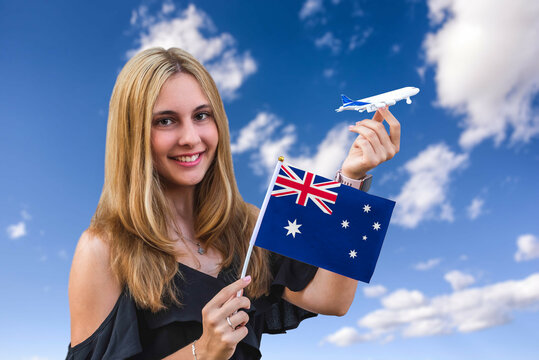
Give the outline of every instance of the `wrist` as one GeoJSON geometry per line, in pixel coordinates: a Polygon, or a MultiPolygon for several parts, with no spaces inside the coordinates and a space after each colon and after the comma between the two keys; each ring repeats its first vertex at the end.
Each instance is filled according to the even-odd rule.
{"type": "Polygon", "coordinates": [[[372,175],[365,174],[365,175],[359,178],[353,178],[346,175],[342,169],[339,169],[335,176],[335,180],[343,184],[357,189],[366,192],[368,191],[371,185],[372,179],[372,175]]]}
{"type": "Polygon", "coordinates": [[[348,178],[356,180],[362,179],[367,176],[367,171],[353,172],[343,167],[340,170],[342,174],[343,175],[348,178]]]}
{"type": "Polygon", "coordinates": [[[200,338],[192,342],[192,355],[193,355],[192,359],[195,360],[207,360],[210,358],[205,350],[207,349],[204,345],[203,340],[202,342],[200,338]]]}

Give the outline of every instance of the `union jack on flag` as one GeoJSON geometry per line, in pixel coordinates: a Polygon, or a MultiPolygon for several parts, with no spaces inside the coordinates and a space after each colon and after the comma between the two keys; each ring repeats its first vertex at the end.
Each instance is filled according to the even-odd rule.
{"type": "Polygon", "coordinates": [[[331,215],[333,210],[327,204],[335,204],[337,197],[337,193],[327,189],[339,187],[341,185],[339,182],[323,180],[315,183],[316,175],[305,170],[303,178],[299,177],[292,167],[285,164],[281,164],[281,171],[276,179],[275,185],[282,188],[272,191],[271,195],[277,197],[296,195],[296,204],[306,206],[310,198],[324,213],[331,215]]]}

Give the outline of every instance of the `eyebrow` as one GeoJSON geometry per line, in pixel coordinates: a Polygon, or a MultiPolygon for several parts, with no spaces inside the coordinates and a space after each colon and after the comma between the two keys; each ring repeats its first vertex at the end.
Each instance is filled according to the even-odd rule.
{"type": "MultiPolygon", "coordinates": [[[[156,112],[152,114],[153,116],[164,115],[174,115],[178,114],[174,111],[170,110],[164,110],[162,111],[156,112]]],[[[211,107],[207,104],[203,104],[198,106],[192,111],[195,112],[205,108],[209,108],[211,107]]]]}

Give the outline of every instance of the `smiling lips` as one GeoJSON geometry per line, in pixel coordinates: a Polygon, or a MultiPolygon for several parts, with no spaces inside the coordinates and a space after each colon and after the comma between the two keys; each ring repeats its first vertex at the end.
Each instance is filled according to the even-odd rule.
{"type": "Polygon", "coordinates": [[[178,164],[182,166],[193,166],[197,165],[201,161],[203,152],[199,152],[201,153],[183,155],[175,157],[171,157],[172,161],[173,160],[178,164]]]}

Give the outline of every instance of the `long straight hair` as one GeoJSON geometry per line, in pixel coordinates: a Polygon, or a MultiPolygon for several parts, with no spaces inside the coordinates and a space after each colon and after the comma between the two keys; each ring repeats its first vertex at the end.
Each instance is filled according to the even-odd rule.
{"type": "MultiPolygon", "coordinates": [[[[141,52],[128,61],[118,76],[110,101],[106,143],[104,187],[97,208],[90,225],[89,230],[103,237],[109,243],[111,268],[122,286],[126,285],[138,306],[156,311],[163,309],[170,302],[180,305],[179,298],[180,291],[174,287],[173,277],[179,272],[174,248],[175,240],[170,236],[180,231],[172,226],[174,214],[164,193],[163,186],[154,167],[151,148],[151,125],[153,108],[160,91],[166,80],[178,72],[189,73],[195,77],[209,101],[218,131],[218,143],[215,157],[203,179],[195,188],[194,212],[196,237],[222,254],[221,268],[231,267],[238,273],[241,261],[247,252],[249,238],[256,218],[251,206],[244,202],[238,190],[233,170],[228,123],[222,100],[213,79],[202,65],[190,54],[178,48],[153,48],[141,52]]],[[[267,252],[255,247],[248,271],[253,280],[245,292],[254,299],[268,293],[271,280],[271,274],[267,252]]]]}

